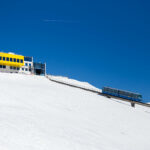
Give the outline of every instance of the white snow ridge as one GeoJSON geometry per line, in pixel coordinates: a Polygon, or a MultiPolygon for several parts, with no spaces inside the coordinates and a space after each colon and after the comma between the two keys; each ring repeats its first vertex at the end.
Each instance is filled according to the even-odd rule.
{"type": "Polygon", "coordinates": [[[150,150],[150,109],[142,106],[132,107],[128,104],[114,99],[109,99],[88,91],[83,90],[53,82],[44,77],[38,76],[0,73],[0,146],[0,150],[150,150]]]}

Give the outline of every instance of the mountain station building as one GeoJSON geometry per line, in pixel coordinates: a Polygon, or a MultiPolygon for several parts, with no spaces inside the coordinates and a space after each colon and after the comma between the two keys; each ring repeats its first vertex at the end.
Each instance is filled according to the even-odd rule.
{"type": "Polygon", "coordinates": [[[20,55],[17,55],[13,53],[8,53],[0,52],[0,72],[11,73],[29,74],[41,75],[45,75],[46,73],[46,63],[38,63],[33,61],[33,57],[29,57],[20,55]]]}

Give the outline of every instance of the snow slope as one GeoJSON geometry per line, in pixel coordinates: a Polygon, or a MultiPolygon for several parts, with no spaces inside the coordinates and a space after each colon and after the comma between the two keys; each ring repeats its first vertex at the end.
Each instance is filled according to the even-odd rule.
{"type": "Polygon", "coordinates": [[[0,146],[0,150],[150,150],[150,112],[149,108],[142,107],[142,106],[134,108],[130,107],[130,105],[114,99],[109,99],[87,91],[63,85],[50,81],[44,77],[25,75],[0,73],[0,146]]]}
{"type": "Polygon", "coordinates": [[[86,89],[92,90],[97,92],[101,92],[102,90],[99,89],[86,82],[83,82],[72,79],[67,78],[69,77],[58,76],[48,75],[47,77],[51,80],[56,81],[67,84],[74,86],[79,87],[86,89]]]}

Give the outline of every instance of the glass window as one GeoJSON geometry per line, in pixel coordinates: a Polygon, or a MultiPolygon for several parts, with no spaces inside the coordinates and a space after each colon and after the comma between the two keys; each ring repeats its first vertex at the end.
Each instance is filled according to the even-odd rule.
{"type": "Polygon", "coordinates": [[[17,71],[18,70],[21,68],[17,67],[17,71]]]}
{"type": "Polygon", "coordinates": [[[2,57],[0,55],[0,60],[2,60],[2,57]]]}
{"type": "Polygon", "coordinates": [[[111,89],[108,90],[110,91],[108,92],[113,93],[113,90],[111,89]]]}
{"type": "Polygon", "coordinates": [[[10,62],[12,62],[12,58],[10,58],[10,62]]]}
{"type": "Polygon", "coordinates": [[[24,57],[24,60],[30,62],[32,62],[32,57],[24,57]]]}
{"type": "Polygon", "coordinates": [[[28,71],[27,67],[26,69],[25,67],[25,71],[28,71]]]}
{"type": "Polygon", "coordinates": [[[5,61],[5,57],[3,57],[3,61],[5,61]]]}
{"type": "Polygon", "coordinates": [[[6,60],[9,61],[9,57],[7,57],[6,60]]]}
{"type": "Polygon", "coordinates": [[[16,58],[14,58],[14,62],[16,62],[16,58]]]}
{"type": "Polygon", "coordinates": [[[13,67],[14,70],[16,70],[16,67],[13,67]]]}
{"type": "Polygon", "coordinates": [[[21,69],[24,71],[24,68],[21,69]]]}
{"type": "Polygon", "coordinates": [[[20,63],[23,63],[23,59],[19,60],[22,62],[20,63]]]}
{"type": "Polygon", "coordinates": [[[17,59],[17,63],[19,63],[19,59],[17,59]]]}
{"type": "Polygon", "coordinates": [[[116,94],[118,94],[118,90],[115,89],[114,92],[116,94]]]}
{"type": "Polygon", "coordinates": [[[10,68],[11,69],[13,69],[11,65],[10,68]]]}
{"type": "Polygon", "coordinates": [[[28,65],[31,67],[31,64],[28,65]]]}
{"type": "Polygon", "coordinates": [[[137,94],[133,94],[133,98],[137,99],[135,98],[137,98],[137,94]]]}
{"type": "Polygon", "coordinates": [[[28,70],[31,72],[31,69],[28,70]]]}
{"type": "Polygon", "coordinates": [[[28,66],[28,63],[25,63],[25,66],[28,66]]]}
{"type": "Polygon", "coordinates": [[[4,64],[3,66],[4,70],[6,67],[4,64]]]}
{"type": "Polygon", "coordinates": [[[142,98],[142,95],[138,95],[138,98],[142,98]]]}
{"type": "Polygon", "coordinates": [[[2,68],[2,65],[0,65],[0,68],[2,68]]]}

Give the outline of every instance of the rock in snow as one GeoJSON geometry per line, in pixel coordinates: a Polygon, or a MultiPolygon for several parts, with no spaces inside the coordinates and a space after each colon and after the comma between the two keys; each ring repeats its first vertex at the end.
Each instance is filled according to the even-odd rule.
{"type": "Polygon", "coordinates": [[[150,109],[145,107],[140,106],[133,108],[128,104],[114,99],[109,99],[93,93],[53,82],[44,77],[27,75],[12,74],[0,73],[0,146],[0,150],[150,150],[150,109]]]}

